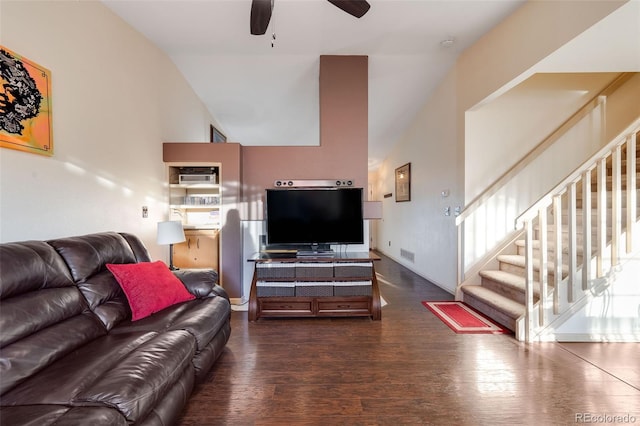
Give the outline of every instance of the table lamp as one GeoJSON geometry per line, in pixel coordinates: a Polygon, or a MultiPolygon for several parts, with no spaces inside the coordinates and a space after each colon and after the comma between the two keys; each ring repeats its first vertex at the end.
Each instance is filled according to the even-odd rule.
{"type": "Polygon", "coordinates": [[[180,269],[173,266],[173,244],[183,242],[186,240],[183,228],[181,221],[165,221],[163,222],[158,222],[157,235],[157,243],[161,245],[169,245],[170,255],[170,259],[169,270],[175,270],[180,269]]]}

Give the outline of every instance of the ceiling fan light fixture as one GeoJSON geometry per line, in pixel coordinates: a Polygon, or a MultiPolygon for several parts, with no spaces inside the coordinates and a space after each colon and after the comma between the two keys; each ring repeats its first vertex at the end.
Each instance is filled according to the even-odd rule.
{"type": "Polygon", "coordinates": [[[271,19],[274,3],[273,5],[273,0],[252,0],[250,18],[250,30],[252,35],[264,35],[271,19]]]}
{"type": "Polygon", "coordinates": [[[327,0],[331,3],[345,12],[357,18],[360,18],[366,14],[370,9],[370,5],[367,1],[363,0],[327,0]]]}
{"type": "MultiPolygon", "coordinates": [[[[253,35],[263,35],[265,34],[272,16],[274,5],[274,0],[252,0],[251,4],[250,21],[250,33],[253,35]]],[[[366,14],[370,8],[370,4],[364,0],[327,0],[331,3],[343,11],[359,19],[366,14]]]]}

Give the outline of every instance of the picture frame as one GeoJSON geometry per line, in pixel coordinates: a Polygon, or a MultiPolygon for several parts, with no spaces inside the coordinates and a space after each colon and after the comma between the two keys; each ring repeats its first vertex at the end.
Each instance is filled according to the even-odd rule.
{"type": "Polygon", "coordinates": [[[12,51],[4,46],[0,45],[0,63],[2,72],[0,78],[0,106],[0,147],[47,156],[53,156],[52,104],[51,85],[51,71],[44,67],[12,51]]]}
{"type": "Polygon", "coordinates": [[[225,135],[212,125],[210,125],[210,142],[213,143],[223,143],[227,141],[227,139],[225,135]]]}
{"type": "Polygon", "coordinates": [[[395,169],[395,191],[396,195],[395,202],[404,202],[411,201],[411,163],[407,163],[395,169]]]}

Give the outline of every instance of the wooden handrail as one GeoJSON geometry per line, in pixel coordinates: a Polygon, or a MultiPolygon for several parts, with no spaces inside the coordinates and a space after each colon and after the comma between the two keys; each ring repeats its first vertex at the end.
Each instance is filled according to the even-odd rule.
{"type": "Polygon", "coordinates": [[[578,122],[594,110],[602,101],[602,97],[608,96],[629,80],[636,73],[626,72],[620,74],[606,87],[585,104],[557,128],[553,131],[519,161],[497,179],[479,195],[472,200],[456,218],[457,227],[480,206],[500,189],[519,172],[532,162],[550,146],[554,143],[578,122]]]}

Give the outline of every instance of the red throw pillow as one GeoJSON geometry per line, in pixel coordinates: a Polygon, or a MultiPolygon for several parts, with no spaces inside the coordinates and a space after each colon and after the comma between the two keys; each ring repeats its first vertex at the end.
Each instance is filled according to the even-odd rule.
{"type": "Polygon", "coordinates": [[[192,300],[196,297],[188,291],[182,283],[168,268],[161,260],[154,262],[143,262],[131,264],[107,264],[106,266],[116,279],[123,290],[128,300],[132,314],[132,321],[144,318],[167,307],[183,301],[192,300]]]}

